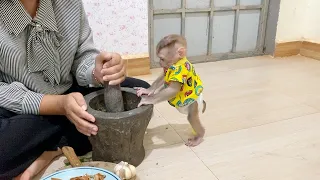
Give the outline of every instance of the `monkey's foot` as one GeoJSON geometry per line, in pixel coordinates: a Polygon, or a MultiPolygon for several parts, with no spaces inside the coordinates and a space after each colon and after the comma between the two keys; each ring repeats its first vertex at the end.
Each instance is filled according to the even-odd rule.
{"type": "Polygon", "coordinates": [[[203,141],[203,137],[197,136],[196,136],[192,138],[189,138],[187,143],[185,145],[190,147],[194,147],[198,145],[203,141]]]}

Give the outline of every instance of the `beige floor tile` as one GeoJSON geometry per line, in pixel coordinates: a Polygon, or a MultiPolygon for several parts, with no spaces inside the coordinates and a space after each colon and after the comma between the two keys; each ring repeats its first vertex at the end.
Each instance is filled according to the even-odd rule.
{"type": "Polygon", "coordinates": [[[228,67],[224,64],[220,64],[216,62],[210,62],[208,63],[202,63],[194,64],[195,69],[197,74],[198,74],[202,77],[204,75],[210,74],[214,74],[229,71],[233,70],[232,69],[228,67]],[[207,67],[210,66],[210,68],[207,67]]]}
{"type": "Polygon", "coordinates": [[[313,96],[313,98],[309,98],[305,101],[303,103],[309,106],[316,108],[318,110],[320,110],[320,96],[313,96]]]}
{"type": "MultiPolygon", "coordinates": [[[[221,121],[232,118],[254,117],[261,114],[265,114],[272,111],[289,107],[298,105],[299,103],[294,99],[283,95],[278,93],[266,93],[256,94],[252,93],[247,95],[249,96],[244,96],[236,98],[232,102],[232,98],[228,98],[217,100],[207,101],[207,111],[200,117],[207,121],[221,121]],[[219,107],[219,101],[222,104],[219,107]]],[[[172,118],[168,115],[163,115],[167,121],[171,124],[171,123],[182,122],[187,123],[186,119],[185,121],[186,116],[176,115],[178,113],[169,113],[174,114],[174,118],[172,118]]],[[[161,114],[164,109],[162,106],[163,110],[159,111],[161,114]]]]}
{"type": "Polygon", "coordinates": [[[320,113],[287,120],[261,126],[208,138],[202,145],[194,148],[193,149],[201,160],[205,163],[220,180],[245,179],[285,179],[293,174],[301,177],[304,175],[315,179],[314,175],[318,173],[320,153],[318,153],[320,146],[320,134],[318,130],[320,123],[320,113]],[[302,171],[296,172],[301,169],[310,169],[306,172],[302,171]]]}
{"type": "Polygon", "coordinates": [[[167,146],[183,142],[179,135],[176,132],[172,127],[160,114],[157,109],[154,109],[154,114],[147,128],[147,130],[144,139],[144,144],[146,149],[153,149],[167,146]]]}
{"type": "Polygon", "coordinates": [[[209,117],[217,119],[223,119],[241,117],[252,117],[261,114],[266,113],[271,111],[288,107],[293,106],[298,104],[299,103],[292,98],[279,94],[274,94],[276,95],[262,97],[255,101],[230,105],[230,106],[226,108],[222,107],[222,108],[211,109],[209,103],[211,102],[208,102],[209,111],[202,115],[205,117],[209,117]]]}
{"type": "Polygon", "coordinates": [[[162,73],[162,69],[161,68],[157,68],[155,69],[151,69],[151,74],[147,75],[135,76],[135,78],[142,79],[146,81],[151,82],[155,81],[159,75],[160,74],[162,73]]]}
{"type": "Polygon", "coordinates": [[[319,112],[319,111],[314,108],[302,104],[298,104],[298,105],[286,107],[286,108],[276,110],[268,112],[268,113],[255,116],[251,117],[250,119],[250,123],[257,125],[261,125],[278,121],[290,119],[296,117],[298,117],[319,112]]]}
{"type": "Polygon", "coordinates": [[[307,105],[314,108],[318,110],[320,110],[320,91],[317,91],[311,90],[315,92],[308,92],[305,89],[304,93],[305,92],[304,94],[302,89],[300,92],[292,93],[291,93],[287,95],[297,100],[303,104],[307,105]]]}
{"type": "Polygon", "coordinates": [[[273,100],[277,100],[278,98],[285,99],[290,102],[296,103],[299,101],[293,102],[296,100],[295,99],[273,91],[257,88],[246,88],[244,87],[240,90],[225,89],[225,92],[229,93],[229,97],[227,94],[223,93],[216,93],[215,95],[205,94],[204,98],[207,102],[208,110],[218,110],[227,109],[232,107],[236,105],[247,104],[253,103],[255,102],[273,100]]]}
{"type": "Polygon", "coordinates": [[[232,70],[248,68],[272,65],[281,63],[282,62],[277,62],[272,58],[271,58],[268,56],[262,56],[258,57],[254,57],[244,58],[237,59],[237,61],[232,60],[220,61],[217,62],[213,65],[216,66],[224,66],[232,70]]]}
{"type": "MultiPolygon", "coordinates": [[[[188,147],[183,144],[185,143],[178,143],[176,144],[167,146],[159,148],[147,150],[145,160],[142,164],[144,164],[144,162],[157,160],[158,159],[169,157],[173,157],[178,156],[182,153],[187,153],[190,155],[195,155],[193,151],[188,147]]],[[[140,164],[140,170],[142,166],[140,164]]]]}
{"type": "Polygon", "coordinates": [[[147,151],[147,154],[149,154],[143,162],[137,169],[139,173],[139,180],[161,180],[159,179],[174,180],[181,179],[185,180],[204,179],[217,180],[213,174],[191,150],[183,144],[179,144],[174,146],[170,146],[163,149],[163,148],[147,151]]]}
{"type": "MultiPolygon", "coordinates": [[[[231,119],[218,120],[213,117],[211,118],[203,118],[201,122],[206,129],[205,140],[206,142],[208,137],[222,134],[249,128],[268,124],[273,123],[279,121],[287,120],[292,118],[312,114],[319,112],[315,109],[311,107],[303,105],[297,105],[281,109],[268,112],[269,113],[261,114],[251,117],[229,118],[231,119]]],[[[176,130],[182,139],[186,142],[188,138],[192,136],[191,131],[190,125],[185,124],[185,128],[180,128],[176,126],[173,126],[176,130]]]]}
{"type": "Polygon", "coordinates": [[[155,107],[153,116],[150,121],[147,128],[147,133],[158,132],[164,132],[169,130],[173,130],[171,126],[169,124],[162,116],[158,111],[155,107]]]}
{"type": "Polygon", "coordinates": [[[161,103],[160,103],[155,106],[158,111],[165,120],[170,123],[171,122],[178,118],[186,118],[186,115],[179,113],[176,108],[173,107],[168,104],[168,102],[163,102],[161,103]]]}
{"type": "Polygon", "coordinates": [[[153,149],[155,149],[163,147],[180,143],[184,142],[183,141],[176,131],[171,129],[171,130],[160,131],[158,132],[153,132],[145,134],[144,141],[144,145],[146,150],[153,149]]]}

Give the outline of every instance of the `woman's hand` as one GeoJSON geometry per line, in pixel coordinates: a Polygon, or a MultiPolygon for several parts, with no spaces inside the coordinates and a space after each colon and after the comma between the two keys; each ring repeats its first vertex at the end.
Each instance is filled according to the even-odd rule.
{"type": "Polygon", "coordinates": [[[119,84],[124,81],[126,72],[126,68],[125,67],[124,62],[119,54],[115,53],[110,53],[102,52],[96,57],[95,64],[95,72],[94,72],[96,79],[101,83],[103,83],[108,80],[110,85],[115,85],[119,84]]]}
{"type": "Polygon", "coordinates": [[[86,111],[87,107],[86,103],[82,94],[80,93],[70,93],[63,98],[61,106],[63,107],[64,115],[76,126],[77,130],[85,135],[89,136],[97,134],[98,128],[93,122],[95,122],[95,118],[90,114],[86,111]]]}

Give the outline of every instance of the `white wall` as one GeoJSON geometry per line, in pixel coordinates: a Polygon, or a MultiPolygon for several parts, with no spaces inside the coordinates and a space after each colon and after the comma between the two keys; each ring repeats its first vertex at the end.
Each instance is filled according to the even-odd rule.
{"type": "Polygon", "coordinates": [[[302,40],[303,34],[304,29],[303,28],[306,6],[306,1],[310,1],[308,0],[281,0],[280,7],[278,22],[277,28],[276,41],[277,43],[281,42],[298,41],[302,40]]]}
{"type": "Polygon", "coordinates": [[[277,43],[295,41],[308,40],[306,41],[316,42],[320,43],[320,10],[318,9],[320,6],[320,0],[281,0],[277,30],[276,41],[277,43]]]}
{"type": "Polygon", "coordinates": [[[307,0],[306,12],[304,22],[305,20],[305,25],[303,28],[303,38],[308,41],[313,42],[320,43],[320,9],[319,11],[320,5],[320,0],[307,0]]]}

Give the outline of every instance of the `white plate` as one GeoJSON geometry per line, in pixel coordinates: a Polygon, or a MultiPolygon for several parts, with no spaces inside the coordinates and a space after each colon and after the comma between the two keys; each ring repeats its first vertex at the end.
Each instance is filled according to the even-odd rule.
{"type": "Polygon", "coordinates": [[[113,173],[107,170],[101,168],[91,167],[75,167],[77,168],[72,168],[59,171],[58,171],[47,176],[41,179],[42,180],[51,180],[51,178],[55,178],[65,180],[69,180],[74,177],[86,175],[92,175],[92,176],[98,173],[99,173],[106,176],[105,179],[106,180],[120,180],[120,178],[113,173]]]}

